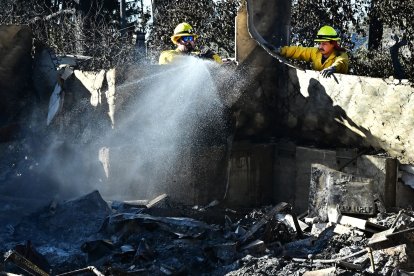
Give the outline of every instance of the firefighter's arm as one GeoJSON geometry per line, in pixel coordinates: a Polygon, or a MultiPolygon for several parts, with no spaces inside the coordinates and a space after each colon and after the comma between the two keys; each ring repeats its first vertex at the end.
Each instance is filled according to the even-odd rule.
{"type": "Polygon", "coordinates": [[[221,57],[217,54],[212,51],[212,50],[207,47],[202,47],[202,48],[199,54],[198,53],[198,57],[206,59],[210,59],[213,60],[218,63],[223,63],[221,57]]]}
{"type": "Polygon", "coordinates": [[[299,60],[308,61],[308,62],[312,61],[312,56],[317,49],[313,47],[290,46],[285,46],[280,49],[280,54],[285,57],[299,60]]]}

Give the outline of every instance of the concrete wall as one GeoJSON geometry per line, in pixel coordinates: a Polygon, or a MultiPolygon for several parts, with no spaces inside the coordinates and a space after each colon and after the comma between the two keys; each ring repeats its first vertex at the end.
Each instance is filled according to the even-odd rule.
{"type": "Polygon", "coordinates": [[[349,149],[325,149],[305,147],[286,142],[258,144],[242,142],[234,144],[229,162],[229,176],[226,203],[231,206],[254,206],[284,202],[288,202],[292,204],[297,212],[301,213],[308,210],[311,184],[311,167],[320,164],[332,169],[360,177],[371,178],[375,193],[382,204],[387,208],[407,204],[407,197],[402,193],[404,189],[403,184],[397,185],[397,175],[398,165],[396,159],[383,156],[371,155],[358,155],[357,151],[349,149]]]}
{"type": "Polygon", "coordinates": [[[414,99],[414,88],[409,85],[397,84],[383,79],[336,74],[336,78],[325,79],[321,77],[319,73],[314,71],[304,71],[289,69],[289,88],[288,92],[291,96],[290,106],[294,106],[289,113],[289,119],[286,123],[289,128],[308,133],[319,139],[346,144],[359,144],[363,146],[367,145],[383,149],[392,156],[397,158],[403,163],[414,163],[414,146],[412,142],[414,135],[412,131],[413,125],[414,110],[411,106],[414,99]]]}

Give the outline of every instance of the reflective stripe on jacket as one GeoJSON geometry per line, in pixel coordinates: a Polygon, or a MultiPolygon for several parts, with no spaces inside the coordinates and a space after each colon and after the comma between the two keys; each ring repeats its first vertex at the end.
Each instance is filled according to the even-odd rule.
{"type": "MultiPolygon", "coordinates": [[[[161,53],[159,59],[159,64],[168,64],[174,61],[182,56],[187,56],[187,55],[191,56],[195,56],[195,57],[199,56],[200,52],[191,52],[190,54],[186,54],[181,52],[177,50],[167,50],[162,52],[161,53]]],[[[219,55],[218,55],[214,53],[209,59],[216,61],[218,63],[222,63],[222,60],[219,55]]]]}
{"type": "Polygon", "coordinates": [[[318,49],[319,48],[313,47],[289,46],[286,46],[281,48],[280,54],[286,57],[305,61],[312,62],[312,68],[315,70],[320,71],[329,67],[333,65],[336,67],[336,73],[348,73],[349,61],[348,56],[346,52],[342,52],[334,51],[322,64],[322,55],[318,49]]]}

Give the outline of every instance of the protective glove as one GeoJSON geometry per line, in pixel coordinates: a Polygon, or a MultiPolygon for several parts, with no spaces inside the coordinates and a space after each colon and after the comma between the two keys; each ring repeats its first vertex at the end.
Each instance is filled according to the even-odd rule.
{"type": "Polygon", "coordinates": [[[325,78],[331,77],[333,74],[334,73],[336,72],[336,68],[335,66],[331,66],[327,68],[322,70],[321,73],[321,75],[325,78]]]}
{"type": "Polygon", "coordinates": [[[206,59],[214,59],[213,57],[215,53],[207,47],[203,47],[200,51],[200,53],[198,55],[199,58],[206,59]]]}

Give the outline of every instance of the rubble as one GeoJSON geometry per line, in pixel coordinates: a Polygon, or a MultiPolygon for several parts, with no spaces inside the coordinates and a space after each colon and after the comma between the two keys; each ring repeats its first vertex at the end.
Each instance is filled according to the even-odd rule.
{"type": "Polygon", "coordinates": [[[164,194],[152,200],[139,200],[126,203],[114,201],[105,202],[96,191],[82,197],[62,203],[52,203],[24,218],[14,226],[14,231],[3,239],[9,241],[1,245],[4,253],[4,272],[19,273],[25,271],[34,275],[82,275],[87,272],[97,275],[257,275],[261,273],[272,275],[410,275],[408,271],[414,270],[412,236],[414,220],[414,213],[408,210],[398,213],[379,214],[366,220],[342,215],[337,222],[320,222],[310,217],[305,218],[307,227],[295,228],[297,217],[291,214],[291,206],[286,203],[246,211],[221,209],[219,202],[197,207],[181,205],[173,202],[164,194]],[[387,230],[374,233],[361,225],[377,225],[387,230]],[[377,236],[389,243],[380,247],[377,236]],[[208,218],[209,223],[196,218],[208,218]],[[288,215],[293,220],[285,220],[288,215]],[[303,236],[298,237],[298,229],[303,236]],[[359,223],[350,223],[355,219],[359,223]],[[179,216],[168,216],[174,213],[179,216]]]}

